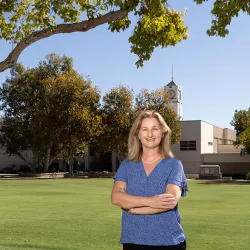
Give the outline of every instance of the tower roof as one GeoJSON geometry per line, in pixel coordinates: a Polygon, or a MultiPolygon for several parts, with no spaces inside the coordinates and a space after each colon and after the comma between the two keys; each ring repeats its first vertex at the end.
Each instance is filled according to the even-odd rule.
{"type": "Polygon", "coordinates": [[[177,84],[172,80],[171,82],[166,85],[168,86],[177,86],[177,84]]]}

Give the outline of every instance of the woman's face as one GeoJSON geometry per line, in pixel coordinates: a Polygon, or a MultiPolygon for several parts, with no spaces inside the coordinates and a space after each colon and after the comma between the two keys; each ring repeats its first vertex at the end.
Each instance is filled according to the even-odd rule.
{"type": "Polygon", "coordinates": [[[139,131],[138,136],[141,142],[143,147],[150,149],[156,148],[159,147],[160,144],[162,139],[163,134],[161,126],[157,119],[153,117],[149,118],[146,118],[142,120],[141,126],[139,131]]]}

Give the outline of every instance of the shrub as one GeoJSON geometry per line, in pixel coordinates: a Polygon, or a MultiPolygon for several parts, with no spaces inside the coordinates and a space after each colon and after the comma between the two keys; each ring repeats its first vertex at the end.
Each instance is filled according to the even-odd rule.
{"type": "Polygon", "coordinates": [[[250,180],[250,173],[249,171],[246,175],[246,180],[250,180]]]}

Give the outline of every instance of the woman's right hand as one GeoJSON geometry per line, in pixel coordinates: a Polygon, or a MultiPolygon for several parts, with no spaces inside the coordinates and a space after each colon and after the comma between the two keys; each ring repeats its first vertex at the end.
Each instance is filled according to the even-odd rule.
{"type": "Polygon", "coordinates": [[[176,205],[175,199],[173,195],[172,194],[168,194],[164,193],[164,194],[157,195],[150,197],[149,202],[149,206],[152,208],[158,209],[162,209],[166,208],[173,209],[176,205]]]}

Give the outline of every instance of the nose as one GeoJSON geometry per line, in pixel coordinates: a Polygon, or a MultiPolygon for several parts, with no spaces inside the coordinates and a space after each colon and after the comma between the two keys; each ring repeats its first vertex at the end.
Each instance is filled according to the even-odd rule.
{"type": "Polygon", "coordinates": [[[148,130],[148,137],[152,137],[153,135],[152,130],[148,130]]]}

